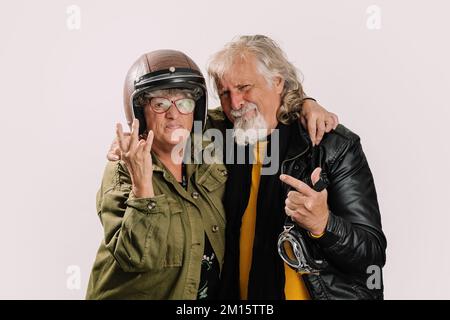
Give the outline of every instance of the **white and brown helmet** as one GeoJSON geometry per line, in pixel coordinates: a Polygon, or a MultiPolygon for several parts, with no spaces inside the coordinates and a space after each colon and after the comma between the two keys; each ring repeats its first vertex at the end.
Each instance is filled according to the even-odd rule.
{"type": "Polygon", "coordinates": [[[124,85],[124,105],[127,121],[130,128],[134,117],[138,119],[140,124],[139,129],[139,134],[146,132],[146,125],[143,106],[138,103],[139,97],[148,91],[177,88],[178,89],[189,89],[193,91],[196,96],[196,106],[194,110],[194,121],[201,121],[203,129],[205,124],[207,115],[207,90],[205,80],[200,70],[193,60],[185,54],[179,51],[173,50],[157,50],[141,55],[132,65],[127,74],[124,85]]]}

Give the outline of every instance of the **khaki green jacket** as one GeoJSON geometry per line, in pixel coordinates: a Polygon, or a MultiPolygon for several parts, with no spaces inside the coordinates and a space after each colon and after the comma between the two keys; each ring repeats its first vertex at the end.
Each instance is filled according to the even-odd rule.
{"type": "Polygon", "coordinates": [[[131,179],[123,162],[109,162],[106,166],[101,187],[97,195],[97,212],[104,229],[104,237],[97,254],[88,285],[86,299],[196,299],[200,280],[201,262],[204,251],[204,234],[208,236],[221,267],[223,263],[225,231],[225,214],[222,201],[228,172],[223,164],[187,164],[188,187],[186,191],[157,158],[153,157],[153,182],[155,198],[135,198],[131,191],[131,179]]]}

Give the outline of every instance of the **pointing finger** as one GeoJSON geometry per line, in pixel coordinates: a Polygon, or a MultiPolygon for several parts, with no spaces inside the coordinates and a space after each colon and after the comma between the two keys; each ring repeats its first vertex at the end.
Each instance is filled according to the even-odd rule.
{"type": "Polygon", "coordinates": [[[309,196],[313,195],[315,191],[302,181],[294,178],[293,177],[288,175],[282,174],[279,179],[283,182],[296,189],[296,190],[304,195],[309,196]]]}

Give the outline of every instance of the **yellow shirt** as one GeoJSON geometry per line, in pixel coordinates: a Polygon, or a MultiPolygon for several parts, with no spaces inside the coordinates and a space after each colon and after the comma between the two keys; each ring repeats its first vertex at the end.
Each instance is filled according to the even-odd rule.
{"type": "MultiPolygon", "coordinates": [[[[257,143],[253,151],[256,161],[252,167],[252,177],[249,200],[247,207],[242,218],[242,222],[240,236],[240,263],[239,267],[240,273],[240,296],[242,300],[248,300],[248,282],[252,259],[252,254],[256,219],[257,205],[257,201],[262,163],[263,158],[267,141],[257,143]]],[[[310,297],[306,287],[300,275],[284,263],[285,267],[285,292],[286,300],[309,300],[310,297]]]]}

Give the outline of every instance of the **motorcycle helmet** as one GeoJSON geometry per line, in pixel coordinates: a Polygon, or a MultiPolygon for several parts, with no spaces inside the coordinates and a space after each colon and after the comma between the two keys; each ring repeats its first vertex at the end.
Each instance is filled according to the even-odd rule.
{"type": "Polygon", "coordinates": [[[139,134],[145,133],[147,128],[144,113],[144,107],[146,106],[139,103],[139,98],[147,92],[155,90],[174,89],[188,89],[193,92],[196,103],[194,111],[194,121],[201,121],[203,130],[206,122],[207,112],[207,90],[205,80],[199,68],[192,59],[182,52],[174,50],[156,50],[142,55],[135,61],[127,73],[124,85],[124,107],[128,125],[131,127],[134,118],[139,119],[139,134]]]}

